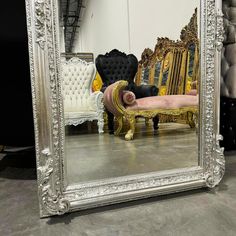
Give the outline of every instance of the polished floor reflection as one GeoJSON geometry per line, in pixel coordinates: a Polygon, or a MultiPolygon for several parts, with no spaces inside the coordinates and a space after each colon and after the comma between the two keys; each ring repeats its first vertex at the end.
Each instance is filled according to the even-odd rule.
{"type": "Polygon", "coordinates": [[[70,126],[66,127],[65,152],[67,162],[66,164],[67,168],[68,184],[116,177],[157,171],[196,166],[198,165],[198,138],[196,134],[196,129],[191,129],[187,124],[167,123],[161,123],[158,131],[153,132],[151,121],[147,128],[143,122],[139,121],[135,134],[135,139],[131,141],[125,141],[122,135],[118,137],[107,133],[101,134],[97,134],[97,128],[95,123],[89,123],[74,127],[70,126]]]}

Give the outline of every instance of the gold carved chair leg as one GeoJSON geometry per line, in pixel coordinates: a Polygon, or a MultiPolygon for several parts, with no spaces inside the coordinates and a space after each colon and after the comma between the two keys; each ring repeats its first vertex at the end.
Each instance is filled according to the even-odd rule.
{"type": "Polygon", "coordinates": [[[198,113],[194,113],[193,115],[193,119],[195,124],[196,129],[196,133],[198,133],[198,129],[199,125],[198,120],[198,113]]]}
{"type": "Polygon", "coordinates": [[[196,124],[195,126],[194,115],[192,112],[187,112],[187,121],[190,127],[191,128],[195,128],[196,124]]]}
{"type": "Polygon", "coordinates": [[[125,136],[125,140],[130,141],[128,140],[132,140],[134,135],[135,129],[135,122],[136,124],[135,116],[133,115],[129,116],[126,117],[126,118],[129,124],[130,128],[126,134],[125,136]]]}
{"type": "Polygon", "coordinates": [[[123,117],[121,116],[119,117],[117,117],[118,127],[114,134],[117,135],[119,135],[122,129],[123,125],[123,117]]]}
{"type": "Polygon", "coordinates": [[[145,118],[145,125],[148,126],[149,124],[149,118],[145,118]]]}

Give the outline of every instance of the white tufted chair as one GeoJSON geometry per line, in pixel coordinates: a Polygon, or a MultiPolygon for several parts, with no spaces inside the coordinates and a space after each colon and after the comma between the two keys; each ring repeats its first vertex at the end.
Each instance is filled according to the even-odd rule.
{"type": "Polygon", "coordinates": [[[96,70],[94,63],[88,63],[78,58],[74,57],[67,61],[63,60],[61,61],[62,67],[62,89],[64,104],[65,125],[78,125],[86,121],[98,120],[98,129],[99,133],[103,133],[103,129],[104,123],[103,114],[104,108],[102,100],[103,98],[103,93],[99,91],[92,92],[92,83],[95,77],[96,70]]]}

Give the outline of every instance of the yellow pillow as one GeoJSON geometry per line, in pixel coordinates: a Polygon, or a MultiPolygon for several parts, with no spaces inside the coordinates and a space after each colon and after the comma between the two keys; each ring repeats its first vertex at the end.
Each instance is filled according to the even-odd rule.
{"type": "Polygon", "coordinates": [[[92,86],[92,90],[95,92],[96,91],[100,91],[102,87],[103,83],[101,78],[98,72],[97,71],[96,76],[93,82],[92,86]]]}

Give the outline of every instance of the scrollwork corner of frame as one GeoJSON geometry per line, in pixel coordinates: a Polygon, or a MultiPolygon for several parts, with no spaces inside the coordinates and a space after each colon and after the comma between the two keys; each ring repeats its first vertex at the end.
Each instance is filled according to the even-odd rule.
{"type": "Polygon", "coordinates": [[[206,186],[209,188],[214,188],[216,186],[213,175],[212,174],[209,174],[205,175],[206,186]]]}
{"type": "Polygon", "coordinates": [[[216,151],[215,149],[216,157],[216,161],[215,165],[216,165],[214,172],[215,170],[215,174],[217,177],[218,184],[221,180],[222,179],[225,172],[225,165],[224,148],[222,147],[220,147],[220,141],[224,140],[223,139],[223,136],[219,134],[218,134],[216,138],[216,151]]]}
{"type": "Polygon", "coordinates": [[[44,217],[50,216],[53,215],[62,215],[68,212],[70,208],[70,203],[67,199],[60,195],[55,195],[51,194],[50,196],[47,196],[41,199],[41,216],[44,217]]]}
{"type": "Polygon", "coordinates": [[[39,193],[41,211],[41,215],[43,216],[56,215],[61,215],[69,211],[70,205],[69,201],[63,197],[62,193],[59,187],[57,186],[51,186],[56,184],[53,181],[53,174],[54,170],[53,163],[53,159],[50,151],[49,148],[45,148],[42,152],[42,159],[44,158],[45,159],[44,163],[45,164],[38,167],[38,171],[39,193]]]}
{"type": "Polygon", "coordinates": [[[218,52],[220,52],[222,50],[224,38],[224,34],[223,17],[223,13],[221,9],[217,9],[216,18],[216,47],[218,52]]]}
{"type": "Polygon", "coordinates": [[[210,169],[205,178],[207,187],[212,188],[216,187],[219,184],[223,177],[225,172],[225,163],[224,152],[224,148],[222,147],[220,147],[220,145],[219,141],[223,140],[223,138],[221,135],[217,135],[216,138],[216,145],[215,145],[213,162],[212,171],[210,171],[210,169]]]}

